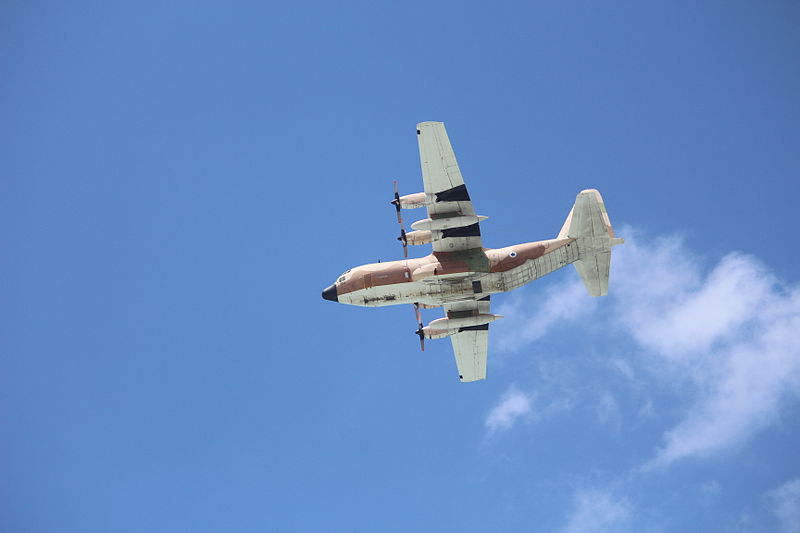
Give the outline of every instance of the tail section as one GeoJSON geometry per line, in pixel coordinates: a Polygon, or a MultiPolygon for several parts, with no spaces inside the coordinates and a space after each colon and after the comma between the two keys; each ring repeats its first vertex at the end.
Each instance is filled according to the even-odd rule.
{"type": "Polygon", "coordinates": [[[590,295],[594,297],[607,295],[608,289],[610,267],[611,255],[610,251],[599,253],[584,259],[579,259],[573,263],[585,286],[590,295]]]}
{"type": "Polygon", "coordinates": [[[595,189],[586,189],[577,195],[576,201],[567,218],[557,238],[599,237],[607,236],[614,239],[614,233],[601,194],[595,189]]]}
{"type": "Polygon", "coordinates": [[[578,260],[573,263],[588,291],[591,296],[607,295],[611,255],[611,247],[624,242],[622,238],[616,238],[601,195],[596,189],[587,189],[578,194],[575,203],[558,235],[558,239],[565,238],[576,239],[579,251],[578,260]]]}

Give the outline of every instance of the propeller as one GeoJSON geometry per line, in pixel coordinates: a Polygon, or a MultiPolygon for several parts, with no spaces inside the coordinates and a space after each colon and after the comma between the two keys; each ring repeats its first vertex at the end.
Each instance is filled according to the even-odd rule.
{"type": "Polygon", "coordinates": [[[394,187],[394,198],[391,204],[395,206],[398,224],[400,225],[400,236],[396,239],[400,241],[403,247],[404,258],[408,259],[408,252],[407,248],[408,244],[401,213],[401,205],[397,182],[396,180],[393,181],[394,187]]]}
{"type": "Polygon", "coordinates": [[[416,318],[418,325],[418,329],[414,332],[419,336],[420,342],[421,351],[424,351],[425,338],[424,329],[420,308],[418,303],[413,304],[416,318]]]}

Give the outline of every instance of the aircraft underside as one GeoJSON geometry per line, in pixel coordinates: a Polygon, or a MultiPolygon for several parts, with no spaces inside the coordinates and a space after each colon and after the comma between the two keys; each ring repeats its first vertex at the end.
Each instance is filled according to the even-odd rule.
{"type": "Polygon", "coordinates": [[[491,313],[491,295],[515,289],[573,263],[590,296],[607,295],[612,247],[624,241],[615,235],[600,193],[593,188],[580,191],[561,229],[555,238],[496,249],[488,249],[483,246],[480,223],[488,218],[476,212],[442,122],[424,122],[416,125],[424,188],[423,192],[400,196],[396,183],[393,202],[400,230],[399,240],[403,246],[404,260],[356,266],[347,270],[330,286],[321,291],[325,300],[366,307],[413,304],[418,326],[417,333],[423,351],[426,339],[450,338],[452,344],[460,381],[466,382],[486,379],[489,325],[502,316],[491,313]],[[405,230],[401,209],[424,209],[429,217],[411,223],[411,233],[405,230]],[[424,326],[419,308],[443,307],[444,316],[424,326]],[[430,244],[434,250],[428,256],[409,259],[407,247],[430,244]]]}
{"type": "Polygon", "coordinates": [[[415,303],[423,303],[430,306],[438,306],[446,303],[469,299],[481,298],[489,295],[513,290],[576,261],[579,257],[579,242],[573,241],[557,248],[536,259],[529,260],[522,264],[505,272],[487,273],[478,272],[469,274],[464,277],[439,279],[434,277],[419,281],[372,287],[339,297],[340,302],[354,305],[374,307],[415,303]]]}

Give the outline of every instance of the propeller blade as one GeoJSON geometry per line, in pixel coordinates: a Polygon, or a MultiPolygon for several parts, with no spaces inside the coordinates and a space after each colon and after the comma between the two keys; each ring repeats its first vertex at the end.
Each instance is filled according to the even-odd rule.
{"type": "Polygon", "coordinates": [[[414,332],[419,336],[420,341],[420,345],[421,351],[424,351],[425,336],[422,328],[420,328],[414,332]]]}
{"type": "Polygon", "coordinates": [[[401,213],[401,207],[400,198],[398,190],[398,185],[396,180],[393,181],[394,191],[394,200],[390,203],[395,206],[396,214],[398,223],[400,226],[400,235],[398,239],[401,243],[403,247],[404,258],[408,259],[408,252],[407,248],[408,244],[401,213]]]}
{"type": "Polygon", "coordinates": [[[406,233],[403,227],[401,225],[400,235],[397,240],[398,240],[402,243],[404,255],[404,258],[408,259],[408,250],[407,248],[408,246],[406,233]]]}
{"type": "Polygon", "coordinates": [[[418,329],[414,332],[419,336],[421,351],[425,351],[425,341],[424,326],[422,322],[422,318],[420,310],[420,307],[418,303],[413,304],[414,307],[416,320],[418,324],[418,329]]]}
{"type": "Polygon", "coordinates": [[[399,196],[397,181],[395,180],[393,181],[394,189],[394,198],[391,204],[395,206],[396,214],[398,222],[402,227],[403,222],[401,212],[400,194],[399,196]]]}

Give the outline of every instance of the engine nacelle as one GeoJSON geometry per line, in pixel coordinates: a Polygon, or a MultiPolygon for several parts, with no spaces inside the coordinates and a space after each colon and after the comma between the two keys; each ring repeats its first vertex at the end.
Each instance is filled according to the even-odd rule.
{"type": "Polygon", "coordinates": [[[472,316],[455,318],[443,318],[432,321],[427,327],[433,330],[458,330],[459,328],[468,327],[479,326],[487,324],[503,317],[502,315],[486,314],[480,314],[472,316]]]}
{"type": "Polygon", "coordinates": [[[470,317],[446,318],[436,319],[423,329],[424,336],[429,339],[436,339],[448,337],[457,334],[461,328],[479,326],[487,324],[503,317],[502,315],[486,314],[479,314],[470,317]]]}
{"type": "Polygon", "coordinates": [[[469,226],[489,218],[481,215],[459,215],[457,216],[433,219],[429,218],[417,221],[411,224],[411,228],[415,230],[437,230],[441,231],[456,228],[469,226]]]}
{"type": "Polygon", "coordinates": [[[406,233],[407,244],[411,245],[423,245],[432,242],[432,231],[414,231],[406,233]]]}
{"type": "Polygon", "coordinates": [[[423,191],[419,193],[416,193],[402,196],[399,198],[400,202],[400,207],[403,209],[414,209],[426,206],[426,195],[423,191]]]}
{"type": "Polygon", "coordinates": [[[453,335],[458,331],[454,330],[443,330],[435,329],[428,327],[424,327],[423,332],[424,336],[429,339],[438,339],[448,337],[453,335]]]}

